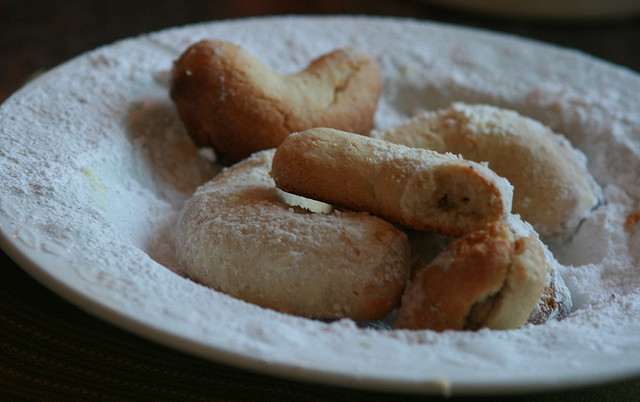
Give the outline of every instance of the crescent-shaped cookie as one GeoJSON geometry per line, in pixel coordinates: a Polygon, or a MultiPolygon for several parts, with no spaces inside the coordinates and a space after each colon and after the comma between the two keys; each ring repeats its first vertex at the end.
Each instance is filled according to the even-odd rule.
{"type": "Polygon", "coordinates": [[[371,214],[337,210],[327,213],[315,213],[287,203],[269,175],[274,150],[265,150],[257,153],[224,171],[197,190],[187,202],[179,216],[177,228],[177,244],[178,256],[188,276],[198,282],[240,299],[282,312],[312,318],[351,318],[355,320],[375,320],[384,317],[398,305],[410,268],[410,247],[406,235],[391,224],[371,214]]]}
{"type": "Polygon", "coordinates": [[[408,147],[373,138],[327,128],[316,128],[290,135],[278,148],[274,157],[271,173],[277,186],[285,191],[352,209],[366,211],[396,223],[417,229],[432,231],[453,236],[457,236],[479,229],[509,213],[511,207],[512,187],[505,179],[498,176],[484,165],[464,160],[452,154],[440,154],[433,151],[408,147]]]}
{"type": "Polygon", "coordinates": [[[536,230],[545,241],[565,241],[572,235],[579,224],[599,202],[602,196],[600,188],[586,169],[586,158],[583,153],[573,147],[568,140],[537,121],[520,115],[516,112],[487,105],[470,105],[462,103],[455,103],[446,109],[427,112],[414,118],[403,124],[386,130],[376,131],[371,135],[396,143],[443,152],[450,152],[477,162],[488,162],[489,167],[499,175],[508,179],[514,187],[513,202],[513,211],[532,224],[536,230]]]}
{"type": "Polygon", "coordinates": [[[571,294],[560,273],[561,266],[530,224],[522,220],[518,215],[509,214],[504,221],[457,242],[450,246],[455,239],[429,233],[413,231],[408,233],[414,255],[413,278],[421,274],[422,286],[411,285],[407,287],[403,316],[395,326],[409,328],[472,329],[480,326],[492,328],[504,328],[507,322],[514,327],[525,320],[526,312],[530,311],[526,323],[541,324],[553,320],[561,320],[570,314],[572,307],[571,294]],[[535,254],[534,258],[516,258],[521,264],[513,266],[531,278],[531,273],[543,271],[544,285],[536,303],[529,296],[531,291],[540,292],[540,282],[518,280],[517,276],[505,277],[505,284],[511,282],[509,292],[499,291],[501,302],[496,304],[497,296],[486,297],[488,293],[494,292],[495,286],[508,267],[505,256],[512,239],[520,244],[521,251],[528,249],[535,254]],[[493,309],[493,317],[502,317],[502,326],[495,320],[479,319],[478,314],[489,309],[493,309]],[[449,315],[446,319],[442,317],[424,315],[421,310],[427,308],[435,314],[432,304],[436,304],[441,316],[449,315]],[[438,297],[438,292],[455,292],[455,297],[438,297]],[[495,306],[507,307],[511,313],[507,315],[495,306]],[[439,265],[428,271],[424,272],[426,265],[439,265]],[[541,249],[544,256],[543,261],[538,257],[541,249]],[[475,275],[461,275],[467,270],[475,275]],[[468,285],[463,281],[474,281],[468,285]],[[444,260],[448,265],[441,265],[444,260]],[[512,286],[519,283],[519,288],[512,286]],[[504,296],[511,295],[511,300],[504,296]],[[485,297],[490,303],[483,301],[485,297]],[[525,303],[527,308],[521,309],[525,303]]]}
{"type": "Polygon", "coordinates": [[[214,40],[204,40],[192,45],[175,61],[172,76],[170,95],[189,134],[198,146],[213,146],[223,163],[230,164],[239,161],[255,151],[276,147],[289,133],[319,126],[332,127],[368,135],[372,127],[373,118],[382,86],[382,82],[376,61],[365,53],[354,48],[339,49],[313,60],[306,69],[296,74],[281,74],[271,70],[241,47],[229,42],[214,40]]]}

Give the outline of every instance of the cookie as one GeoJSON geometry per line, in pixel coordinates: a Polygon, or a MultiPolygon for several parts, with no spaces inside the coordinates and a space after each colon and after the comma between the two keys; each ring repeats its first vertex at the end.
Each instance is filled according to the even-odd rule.
{"type": "Polygon", "coordinates": [[[544,253],[539,241],[533,237],[515,237],[505,221],[497,221],[484,228],[453,240],[436,258],[416,271],[407,286],[394,325],[395,329],[429,329],[437,331],[452,330],[475,330],[480,328],[507,329],[518,328],[527,321],[542,295],[546,277],[544,253]]]}
{"type": "Polygon", "coordinates": [[[468,161],[451,154],[441,154],[428,150],[413,148],[355,134],[327,128],[315,128],[291,135],[279,146],[274,157],[271,173],[277,186],[282,190],[354,210],[366,211],[384,218],[392,222],[416,229],[436,232],[452,236],[459,236],[481,228],[510,212],[512,192],[511,185],[484,165],[468,161]]]}
{"type": "Polygon", "coordinates": [[[570,238],[580,223],[602,199],[601,189],[588,171],[584,154],[572,146],[567,139],[537,121],[520,115],[514,111],[487,105],[472,105],[454,102],[448,109],[427,112],[395,127],[377,131],[371,135],[399,144],[457,154],[467,159],[479,162],[487,162],[490,169],[508,180],[514,186],[513,203],[513,212],[521,215],[523,219],[530,223],[546,242],[563,242],[570,238]]]}
{"type": "Polygon", "coordinates": [[[187,202],[179,215],[176,240],[179,259],[187,275],[195,281],[245,301],[281,312],[311,318],[350,318],[356,320],[378,320],[397,307],[410,270],[410,248],[406,234],[388,222],[369,214],[321,207],[300,199],[294,203],[305,207],[291,205],[291,198],[276,188],[269,174],[274,150],[264,150],[229,168],[199,188],[187,202]],[[321,210],[327,213],[313,212],[306,208],[321,210]]]}
{"type": "Polygon", "coordinates": [[[370,56],[355,48],[339,49],[315,59],[302,71],[295,74],[281,74],[270,69],[238,45],[229,42],[214,40],[204,40],[192,45],[175,61],[172,73],[170,95],[189,134],[197,145],[214,148],[222,162],[228,165],[238,161],[257,151],[278,146],[290,133],[318,126],[325,126],[365,134],[371,130],[382,82],[376,61],[370,56]]]}

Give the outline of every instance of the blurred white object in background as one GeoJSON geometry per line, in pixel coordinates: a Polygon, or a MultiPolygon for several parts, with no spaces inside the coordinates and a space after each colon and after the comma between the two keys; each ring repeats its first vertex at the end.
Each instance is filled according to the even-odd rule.
{"type": "Polygon", "coordinates": [[[558,20],[594,20],[629,17],[640,14],[640,0],[423,0],[426,2],[459,9],[506,17],[558,20]]]}

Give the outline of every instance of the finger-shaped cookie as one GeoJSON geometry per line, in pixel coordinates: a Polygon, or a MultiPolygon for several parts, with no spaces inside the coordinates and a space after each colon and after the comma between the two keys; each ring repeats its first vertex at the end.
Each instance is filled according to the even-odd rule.
{"type": "Polygon", "coordinates": [[[373,118],[382,84],[376,61],[365,53],[353,48],[340,49],[320,57],[309,64],[307,68],[297,74],[287,75],[272,71],[241,47],[225,41],[205,40],[190,46],[174,64],[170,95],[176,106],[180,117],[196,144],[202,146],[212,146],[226,164],[236,162],[256,151],[278,146],[289,133],[319,126],[331,127],[363,134],[368,134],[372,127],[373,118]]]}
{"type": "Polygon", "coordinates": [[[177,253],[188,276],[198,282],[240,299],[282,312],[313,318],[351,318],[355,320],[375,320],[384,317],[398,305],[410,269],[410,248],[406,235],[390,223],[369,214],[337,210],[327,213],[315,213],[303,208],[287,204],[269,175],[274,150],[267,150],[258,153],[227,169],[196,191],[180,213],[177,229],[177,253]]]}
{"type": "Polygon", "coordinates": [[[497,221],[484,228],[453,240],[434,260],[414,273],[405,290],[394,326],[396,329],[471,330],[482,328],[505,329],[517,328],[527,321],[539,300],[545,284],[546,274],[544,254],[539,241],[533,237],[515,237],[504,221],[497,221]]]}
{"type": "Polygon", "coordinates": [[[488,223],[497,220],[510,211],[511,205],[512,189],[509,183],[481,164],[467,161],[451,154],[440,154],[433,151],[408,147],[381,140],[326,128],[315,128],[291,135],[278,148],[274,157],[271,173],[278,187],[285,191],[352,209],[366,211],[405,226],[455,236],[461,235],[483,227],[488,223]]]}
{"type": "Polygon", "coordinates": [[[399,126],[376,132],[373,135],[395,143],[462,155],[466,159],[478,162],[488,162],[490,168],[507,179],[514,186],[513,211],[532,224],[545,241],[562,241],[568,239],[601,198],[601,190],[587,170],[585,156],[563,137],[537,121],[520,115],[516,112],[487,105],[469,105],[455,102],[449,108],[420,115],[399,126]]]}

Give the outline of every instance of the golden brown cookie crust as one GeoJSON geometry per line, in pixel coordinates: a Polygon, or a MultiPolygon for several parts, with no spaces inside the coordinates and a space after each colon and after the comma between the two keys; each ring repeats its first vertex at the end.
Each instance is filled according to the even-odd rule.
{"type": "Polygon", "coordinates": [[[214,40],[204,40],[192,45],[175,61],[172,76],[170,95],[187,130],[197,145],[213,147],[226,165],[234,163],[257,151],[278,146],[290,133],[318,126],[332,127],[367,135],[372,128],[373,118],[382,86],[382,82],[376,61],[362,51],[352,48],[339,49],[315,59],[301,72],[291,75],[280,74],[269,69],[240,46],[229,42],[214,40]]]}
{"type": "Polygon", "coordinates": [[[483,165],[467,161],[450,154],[439,154],[432,151],[402,146],[385,141],[327,128],[315,128],[291,135],[279,146],[274,157],[271,173],[278,187],[286,191],[352,209],[365,211],[381,216],[390,221],[420,230],[426,230],[453,236],[465,234],[478,229],[510,212],[512,191],[510,184],[483,165]]]}
{"type": "Polygon", "coordinates": [[[525,323],[540,298],[545,282],[545,264],[543,251],[537,239],[530,237],[515,238],[504,221],[499,221],[479,230],[454,240],[431,262],[414,273],[405,290],[395,324],[395,329],[472,330],[481,328],[506,329],[516,328],[525,323]]]}

